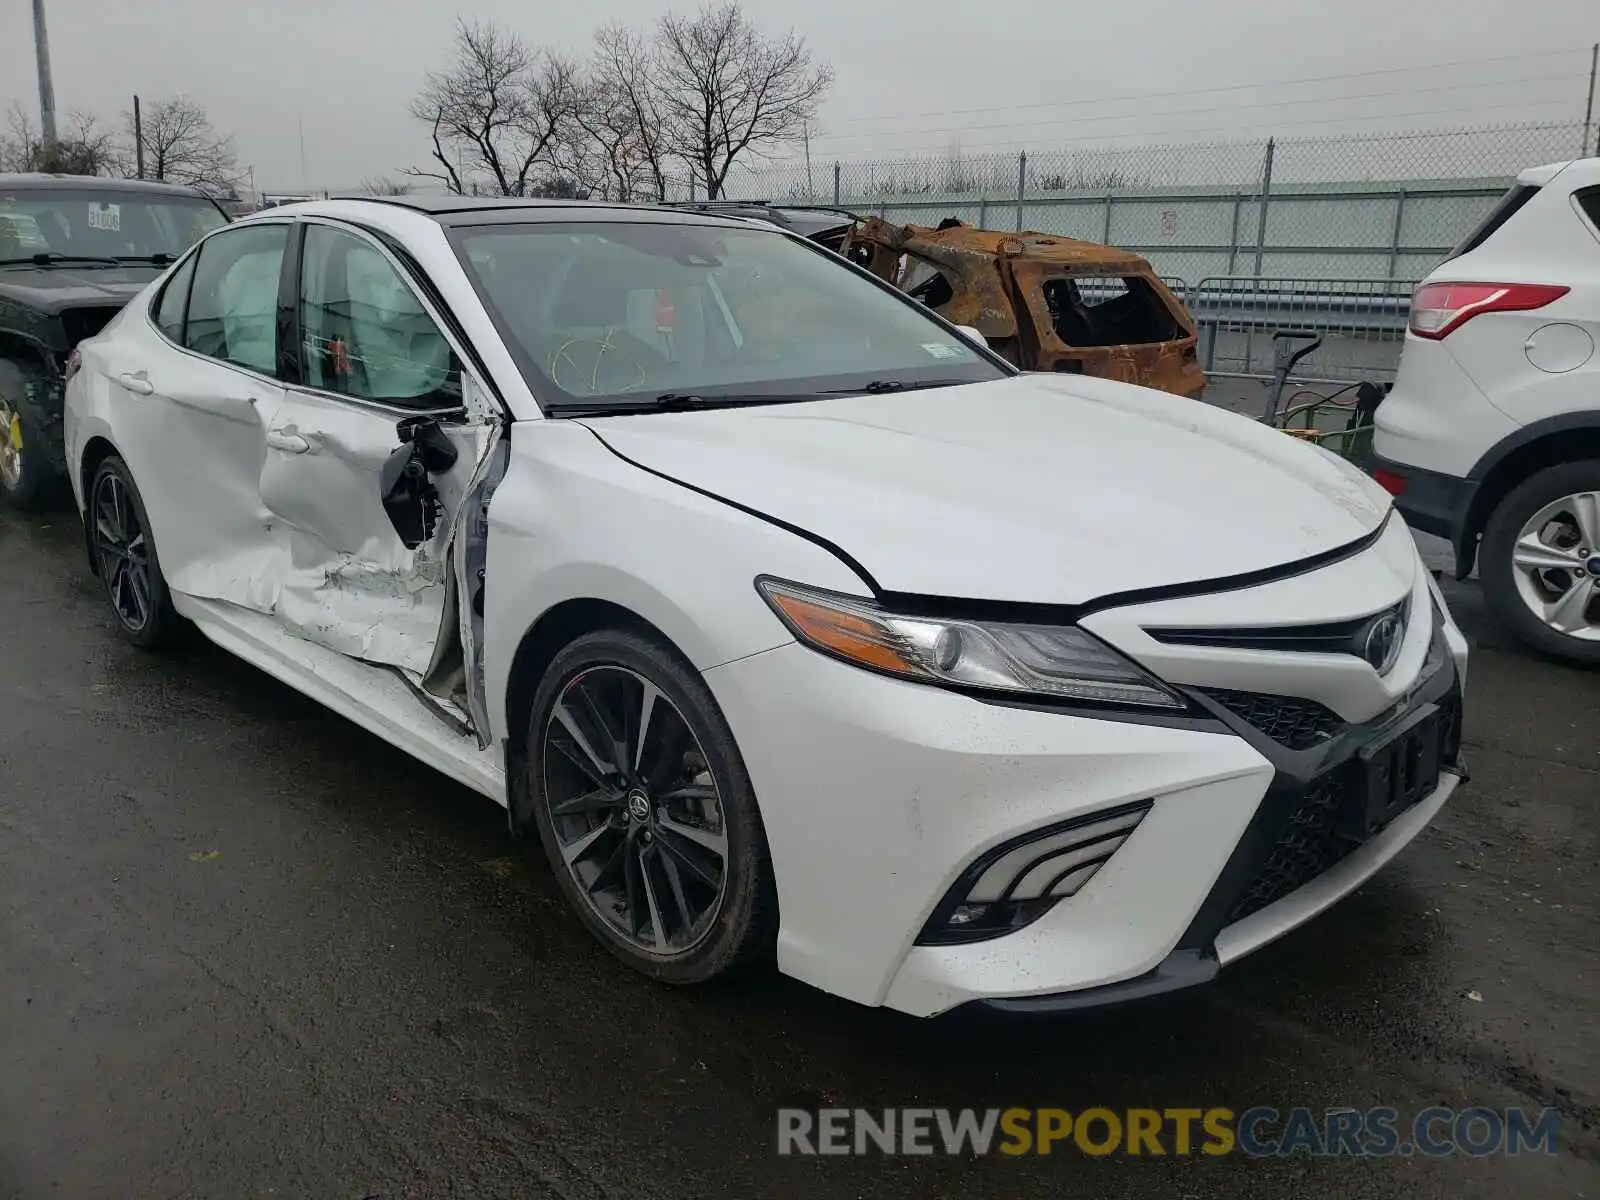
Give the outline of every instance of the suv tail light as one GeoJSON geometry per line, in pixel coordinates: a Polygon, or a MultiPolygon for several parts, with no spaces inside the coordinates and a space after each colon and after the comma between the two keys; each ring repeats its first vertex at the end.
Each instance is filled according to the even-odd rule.
{"type": "Polygon", "coordinates": [[[64,380],[70,381],[82,366],[82,358],[80,350],[74,346],[67,358],[64,369],[64,380]]]}
{"type": "Polygon", "coordinates": [[[1419,288],[1412,300],[1409,328],[1415,336],[1432,340],[1442,339],[1473,317],[1486,312],[1526,311],[1541,308],[1566,294],[1570,288],[1557,285],[1460,282],[1425,284],[1419,288]]]}

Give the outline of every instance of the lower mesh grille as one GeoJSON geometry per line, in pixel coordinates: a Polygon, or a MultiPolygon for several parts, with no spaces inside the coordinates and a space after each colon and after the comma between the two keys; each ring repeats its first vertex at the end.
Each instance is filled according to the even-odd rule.
{"type": "Polygon", "coordinates": [[[1216,689],[1201,689],[1203,693],[1273,740],[1293,750],[1307,750],[1330,740],[1344,729],[1346,723],[1336,714],[1318,702],[1304,698],[1270,694],[1216,689]]]}
{"type": "Polygon", "coordinates": [[[1228,911],[1225,925],[1243,919],[1292,893],[1342,860],[1358,844],[1340,835],[1339,815],[1350,777],[1343,771],[1337,771],[1309,787],[1283,829],[1261,870],[1228,911]]]}

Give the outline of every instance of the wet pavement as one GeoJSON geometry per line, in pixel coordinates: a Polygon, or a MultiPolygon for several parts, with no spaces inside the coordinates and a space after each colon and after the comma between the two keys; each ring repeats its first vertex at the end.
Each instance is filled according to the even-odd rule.
{"type": "Polygon", "coordinates": [[[1474,780],[1390,869],[1330,914],[1225,972],[1213,987],[1138,1008],[1043,1022],[956,1018],[925,1022],[853,1007],[772,975],[691,993],[659,989],[612,962],[565,911],[553,882],[506,833],[502,811],[203,642],[151,659],[114,638],[70,514],[41,523],[0,514],[0,1197],[617,1198],[1005,1197],[1600,1197],[1600,1052],[1596,938],[1600,788],[1600,677],[1527,658],[1492,628],[1470,583],[1450,594],[1475,643],[1467,737],[1474,780]],[[795,1159],[776,1156],[775,1110],[782,1106],[1395,1107],[1407,1114],[1430,1104],[1550,1107],[1562,1113],[1555,1156],[1369,1160],[1036,1157],[795,1159]]]}

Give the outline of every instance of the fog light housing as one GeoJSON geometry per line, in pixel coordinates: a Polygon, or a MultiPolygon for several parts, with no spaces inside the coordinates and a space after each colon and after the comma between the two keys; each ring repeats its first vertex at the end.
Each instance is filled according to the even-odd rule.
{"type": "Polygon", "coordinates": [[[1004,935],[1022,928],[1044,914],[1057,903],[1058,896],[1031,900],[957,905],[945,922],[945,937],[921,939],[926,943],[932,941],[955,942],[983,940],[1004,935]]]}
{"type": "Polygon", "coordinates": [[[916,940],[921,945],[958,944],[992,939],[1017,931],[1041,917],[1057,903],[1075,894],[1101,869],[1153,807],[1153,801],[1146,800],[1047,826],[1003,843],[973,860],[937,905],[916,940]]]}

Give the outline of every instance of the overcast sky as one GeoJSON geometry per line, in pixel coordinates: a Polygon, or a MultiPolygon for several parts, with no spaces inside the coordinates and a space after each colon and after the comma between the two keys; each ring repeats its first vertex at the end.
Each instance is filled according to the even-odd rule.
{"type": "MultiPolygon", "coordinates": [[[[1370,126],[1419,128],[1486,122],[1582,119],[1591,43],[1600,37],[1600,3],[1591,0],[1123,0],[1088,4],[1019,0],[870,5],[842,0],[747,0],[746,11],[767,30],[795,27],[838,72],[812,151],[825,161],[988,148],[1055,148],[1070,144],[1343,133],[1370,126]]],[[[501,21],[531,41],[581,53],[595,25],[608,18],[648,26],[665,8],[658,0],[599,0],[564,6],[515,0],[478,0],[466,7],[416,0],[266,0],[246,7],[223,0],[46,0],[58,112],[88,111],[115,120],[136,92],[151,100],[185,92],[203,105],[265,190],[354,186],[362,179],[426,161],[427,138],[405,109],[425,71],[447,60],[457,13],[501,21]]],[[[38,113],[29,0],[0,0],[0,101],[38,113]]]]}

